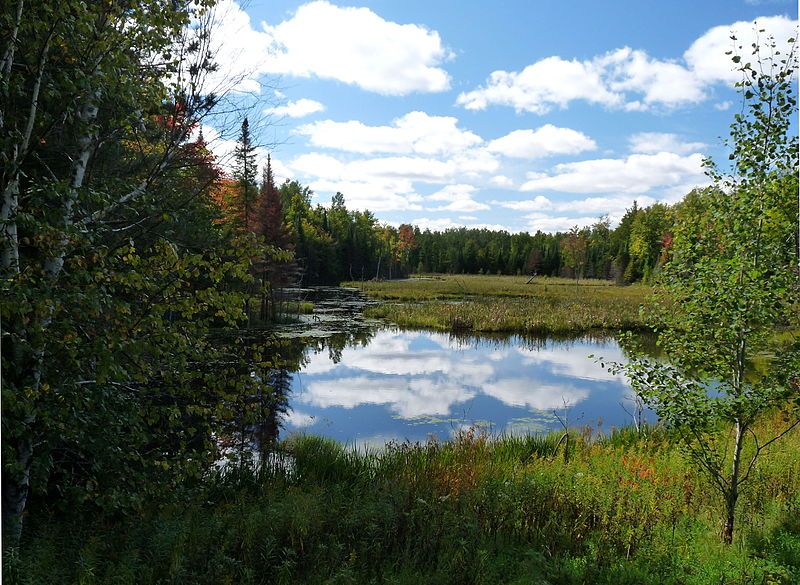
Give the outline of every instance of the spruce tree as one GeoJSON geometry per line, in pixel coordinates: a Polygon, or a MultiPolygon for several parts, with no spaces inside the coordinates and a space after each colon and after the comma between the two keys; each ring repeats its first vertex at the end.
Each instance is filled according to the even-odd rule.
{"type": "Polygon", "coordinates": [[[250,132],[248,119],[245,117],[242,123],[240,136],[234,152],[234,177],[237,181],[238,193],[238,204],[241,220],[241,226],[244,231],[254,231],[254,212],[257,189],[256,185],[257,169],[255,153],[256,148],[253,143],[250,132]]]}

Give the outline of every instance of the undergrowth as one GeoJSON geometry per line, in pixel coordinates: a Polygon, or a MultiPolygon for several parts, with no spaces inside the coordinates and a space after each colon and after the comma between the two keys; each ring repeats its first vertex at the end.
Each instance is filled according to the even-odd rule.
{"type": "Polygon", "coordinates": [[[566,458],[558,435],[490,437],[470,430],[447,442],[389,444],[380,451],[356,451],[316,436],[299,436],[282,444],[261,470],[230,469],[210,475],[200,491],[181,503],[157,506],[134,518],[108,518],[81,511],[55,517],[41,509],[29,519],[21,551],[6,551],[3,576],[11,583],[242,583],[410,583],[617,584],[792,584],[800,581],[800,433],[791,433],[764,458],[742,497],[735,544],[720,544],[720,501],[706,478],[689,465],[664,429],[622,429],[600,439],[574,434],[566,458]]]}

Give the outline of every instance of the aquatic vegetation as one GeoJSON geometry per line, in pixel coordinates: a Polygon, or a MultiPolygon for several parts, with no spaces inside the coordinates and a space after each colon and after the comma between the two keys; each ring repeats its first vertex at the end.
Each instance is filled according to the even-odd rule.
{"type": "Polygon", "coordinates": [[[535,334],[563,334],[581,332],[594,329],[617,330],[644,329],[639,309],[651,289],[642,285],[616,286],[607,281],[581,281],[577,286],[574,280],[540,277],[528,284],[528,278],[516,277],[466,275],[363,283],[363,291],[372,297],[386,299],[384,303],[366,309],[366,316],[383,318],[403,327],[423,327],[449,331],[516,332],[535,334]]]}

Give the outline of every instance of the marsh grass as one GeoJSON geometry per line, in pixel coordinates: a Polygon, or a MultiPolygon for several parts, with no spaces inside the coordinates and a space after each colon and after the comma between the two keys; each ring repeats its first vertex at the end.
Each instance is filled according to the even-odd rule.
{"type": "Polygon", "coordinates": [[[641,285],[620,287],[603,280],[583,280],[577,286],[574,280],[541,277],[528,284],[526,277],[468,275],[460,276],[446,275],[397,281],[386,281],[346,284],[360,286],[367,295],[387,301],[382,304],[368,308],[365,314],[369,317],[384,318],[402,327],[421,327],[447,331],[514,332],[543,335],[579,333],[598,329],[615,331],[644,329],[645,325],[639,310],[650,289],[641,285]]]}
{"type": "Polygon", "coordinates": [[[313,302],[307,301],[284,301],[279,304],[279,311],[283,314],[312,314],[315,306],[313,302]]]}
{"type": "Polygon", "coordinates": [[[320,437],[298,436],[281,444],[280,452],[292,465],[270,465],[259,471],[231,471],[210,476],[189,504],[162,506],[135,518],[115,519],[76,513],[73,518],[32,517],[21,556],[7,555],[3,573],[10,583],[448,583],[542,583],[791,584],[800,577],[800,432],[785,438],[761,465],[741,504],[742,528],[733,547],[719,544],[719,503],[713,489],[685,461],[666,430],[649,428],[643,434],[625,428],[599,438],[593,433],[572,433],[570,461],[565,464],[556,435],[493,437],[475,430],[461,432],[451,442],[394,443],[379,451],[357,451],[320,437]]]}

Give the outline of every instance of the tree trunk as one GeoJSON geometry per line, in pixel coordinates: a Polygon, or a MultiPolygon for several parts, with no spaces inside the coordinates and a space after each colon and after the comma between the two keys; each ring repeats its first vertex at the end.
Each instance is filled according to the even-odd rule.
{"type": "Polygon", "coordinates": [[[735,511],[739,493],[739,478],[741,471],[741,455],[743,444],[745,429],[738,418],[735,424],[735,440],[730,482],[730,486],[725,495],[726,518],[723,533],[723,539],[726,544],[732,544],[733,540],[735,520],[735,511]]]}
{"type": "Polygon", "coordinates": [[[29,488],[31,463],[33,452],[32,442],[28,439],[21,439],[16,447],[16,463],[21,469],[18,475],[12,475],[4,470],[2,485],[2,523],[4,539],[4,548],[18,546],[21,537],[23,521],[23,514],[25,510],[29,488]]]}

